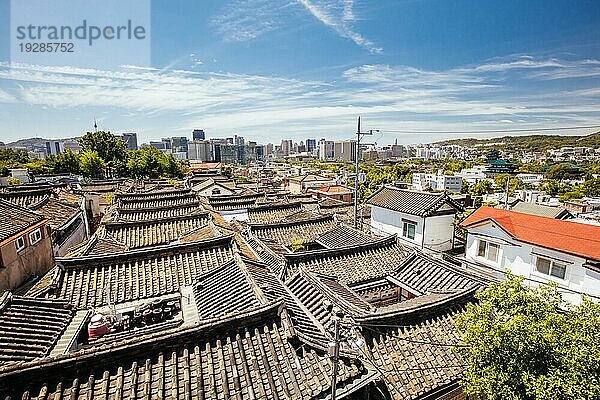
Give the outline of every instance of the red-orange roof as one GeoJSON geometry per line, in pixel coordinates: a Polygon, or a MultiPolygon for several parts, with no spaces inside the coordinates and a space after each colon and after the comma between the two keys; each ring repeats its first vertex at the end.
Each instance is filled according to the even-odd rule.
{"type": "Polygon", "coordinates": [[[484,221],[493,220],[512,236],[521,241],[547,248],[557,250],[591,259],[600,260],[600,226],[586,224],[522,213],[489,207],[480,207],[459,225],[463,227],[469,227],[484,221]]]}

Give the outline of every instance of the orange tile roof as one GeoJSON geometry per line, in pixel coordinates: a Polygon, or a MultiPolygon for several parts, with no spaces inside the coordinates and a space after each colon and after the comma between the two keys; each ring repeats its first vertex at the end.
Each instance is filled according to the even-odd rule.
{"type": "Polygon", "coordinates": [[[595,260],[600,260],[600,226],[586,224],[562,220],[488,207],[480,207],[459,225],[463,227],[469,227],[482,222],[492,220],[502,227],[505,231],[518,240],[531,244],[568,253],[595,260]]]}

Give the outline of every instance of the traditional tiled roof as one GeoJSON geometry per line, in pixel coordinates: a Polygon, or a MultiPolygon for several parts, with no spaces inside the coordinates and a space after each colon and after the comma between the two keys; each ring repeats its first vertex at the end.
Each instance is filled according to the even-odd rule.
{"type": "Polygon", "coordinates": [[[121,221],[148,221],[190,215],[193,213],[202,213],[204,212],[200,206],[200,201],[172,206],[158,207],[141,207],[129,209],[122,208],[112,211],[110,215],[110,220],[121,221]]]}
{"type": "Polygon", "coordinates": [[[337,225],[332,216],[315,217],[308,220],[304,220],[288,222],[282,222],[274,224],[249,224],[252,234],[258,237],[273,240],[277,243],[283,245],[288,245],[297,240],[302,240],[304,243],[313,241],[322,234],[331,230],[337,225]]]}
{"type": "Polygon", "coordinates": [[[0,215],[5,216],[0,219],[0,241],[7,239],[16,234],[44,220],[43,216],[8,201],[0,199],[0,215]]]}
{"type": "Polygon", "coordinates": [[[80,184],[81,191],[86,192],[98,193],[102,193],[120,191],[124,192],[130,190],[133,186],[132,182],[121,179],[111,180],[95,181],[83,183],[80,184]]]}
{"type": "Polygon", "coordinates": [[[127,222],[110,222],[105,224],[104,228],[107,235],[124,244],[127,248],[132,249],[152,246],[169,243],[179,239],[182,236],[198,228],[207,224],[209,220],[207,212],[190,215],[145,221],[127,222]]]}
{"type": "Polygon", "coordinates": [[[463,369],[464,362],[458,352],[452,345],[459,343],[459,334],[453,324],[458,311],[452,311],[431,317],[414,324],[400,320],[396,320],[397,325],[413,325],[412,327],[396,328],[372,328],[368,327],[362,330],[367,340],[366,351],[370,354],[370,359],[386,375],[387,386],[392,399],[405,400],[421,399],[434,392],[441,396],[447,391],[457,388],[463,369]]]}
{"type": "Polygon", "coordinates": [[[176,206],[199,204],[199,202],[195,194],[191,193],[172,197],[167,197],[155,199],[148,199],[144,198],[138,199],[117,199],[117,205],[119,209],[164,208],[176,206]]]}
{"type": "Polygon", "coordinates": [[[358,245],[365,244],[374,241],[375,239],[365,233],[362,232],[342,224],[329,231],[324,233],[316,238],[315,241],[316,242],[327,248],[335,248],[358,245]]]}
{"type": "Polygon", "coordinates": [[[364,244],[333,249],[317,250],[284,255],[287,264],[288,274],[298,266],[303,267],[307,270],[337,277],[341,282],[349,285],[388,275],[402,263],[408,254],[408,250],[399,244],[395,236],[391,236],[382,239],[364,244]]]}
{"type": "Polygon", "coordinates": [[[128,193],[124,193],[116,194],[115,197],[116,200],[132,201],[137,200],[155,200],[169,198],[173,198],[184,197],[191,193],[190,189],[183,189],[167,188],[169,189],[154,190],[143,192],[128,193]]]}
{"type": "Polygon", "coordinates": [[[559,219],[564,219],[573,218],[569,211],[564,208],[560,207],[555,207],[536,204],[528,202],[519,201],[515,205],[510,208],[512,211],[552,218],[559,219]]]}
{"type": "Polygon", "coordinates": [[[238,256],[219,267],[197,278],[193,289],[199,315],[201,319],[210,319],[220,317],[225,317],[249,310],[263,304],[267,304],[267,300],[251,278],[243,269],[241,260],[238,256]]]}
{"type": "Polygon", "coordinates": [[[29,208],[29,209],[38,208],[41,203],[48,200],[48,199],[52,194],[52,190],[49,188],[45,189],[33,189],[26,191],[10,191],[0,192],[0,199],[3,199],[9,201],[22,207],[29,208]]]}
{"type": "Polygon", "coordinates": [[[55,301],[13,296],[8,291],[0,296],[0,363],[30,360],[47,355],[49,351],[74,315],[74,311],[66,301],[55,301]]]}
{"type": "Polygon", "coordinates": [[[248,221],[254,223],[266,223],[287,221],[289,217],[292,217],[300,211],[302,211],[302,203],[298,201],[295,202],[269,203],[253,206],[248,209],[248,221]]]}
{"type": "Polygon", "coordinates": [[[413,294],[423,294],[437,290],[459,290],[482,286],[482,282],[473,276],[457,270],[452,266],[444,262],[436,260],[423,254],[422,252],[416,251],[402,263],[390,277],[404,285],[408,286],[413,294]]]}
{"type": "Polygon", "coordinates": [[[324,328],[288,287],[285,286],[269,269],[266,264],[246,259],[245,264],[247,271],[259,287],[267,300],[272,301],[283,298],[285,302],[288,314],[292,321],[296,332],[302,339],[305,343],[310,343],[313,347],[324,348],[327,344],[328,337],[324,328]]]}
{"type": "Polygon", "coordinates": [[[445,193],[433,193],[408,190],[401,189],[390,186],[384,186],[374,193],[367,199],[367,203],[371,205],[409,214],[424,217],[428,216],[435,212],[446,211],[458,211],[463,210],[461,206],[453,200],[445,193]]]}
{"type": "Polygon", "coordinates": [[[35,206],[34,210],[46,217],[49,221],[51,227],[55,230],[59,230],[76,216],[82,212],[79,206],[75,205],[59,200],[52,198],[47,198],[41,203],[35,206]]]}
{"type": "Polygon", "coordinates": [[[257,201],[260,197],[264,197],[264,194],[252,193],[253,194],[239,195],[226,195],[212,196],[207,199],[211,207],[215,210],[231,210],[248,208],[256,205],[257,201]]]}
{"type": "MultiPolygon", "coordinates": [[[[0,369],[0,391],[16,398],[90,398],[215,399],[324,399],[329,395],[333,363],[329,355],[309,348],[300,350],[288,340],[286,330],[273,314],[280,305],[276,304],[243,314],[244,320],[226,319],[189,328],[160,332],[152,336],[126,340],[111,347],[90,352],[82,351],[63,356],[48,362],[33,362],[14,368],[0,369]],[[244,331],[238,328],[245,325],[244,331]]],[[[373,381],[378,375],[373,368],[355,360],[351,363],[343,359],[338,362],[338,394],[345,396],[373,381]]]]}
{"type": "Polygon", "coordinates": [[[580,223],[533,215],[487,207],[481,207],[462,222],[461,226],[467,229],[476,225],[492,221],[499,225],[506,233],[518,240],[531,244],[595,260],[600,260],[600,226],[580,223]]]}
{"type": "Polygon", "coordinates": [[[79,310],[108,304],[109,302],[118,303],[176,292],[183,286],[191,285],[198,276],[219,266],[233,258],[233,245],[232,236],[224,236],[218,238],[185,244],[161,246],[130,251],[121,254],[103,255],[56,259],[62,270],[55,283],[57,287],[56,294],[59,298],[64,298],[72,302],[79,310]]]}

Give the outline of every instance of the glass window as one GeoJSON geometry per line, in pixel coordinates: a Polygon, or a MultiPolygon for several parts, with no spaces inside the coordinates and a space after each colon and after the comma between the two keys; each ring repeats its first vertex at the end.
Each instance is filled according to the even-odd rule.
{"type": "Polygon", "coordinates": [[[26,237],[22,236],[18,238],[17,239],[15,243],[16,247],[17,252],[18,251],[20,251],[25,248],[25,238],[26,237]]]}
{"type": "Polygon", "coordinates": [[[537,257],[536,264],[536,268],[538,272],[548,275],[550,274],[551,261],[548,259],[537,257]]]}
{"type": "Polygon", "coordinates": [[[565,279],[566,271],[568,264],[563,262],[553,260],[541,257],[536,257],[536,270],[543,274],[552,276],[561,279],[565,279]]]}
{"type": "Polygon", "coordinates": [[[499,245],[493,243],[489,243],[488,246],[488,253],[487,258],[492,261],[497,262],[498,258],[499,249],[499,245]]]}
{"type": "Polygon", "coordinates": [[[403,227],[403,237],[405,237],[412,240],[415,238],[416,224],[409,222],[404,222],[403,227]]]}
{"type": "Polygon", "coordinates": [[[30,245],[34,245],[35,244],[41,240],[41,232],[39,228],[29,234],[29,237],[30,245]]]}
{"type": "Polygon", "coordinates": [[[481,257],[485,257],[487,242],[483,240],[479,240],[478,251],[477,255],[481,257]]]}
{"type": "Polygon", "coordinates": [[[564,279],[566,274],[566,267],[567,267],[565,263],[554,261],[552,266],[551,273],[552,276],[562,279],[564,279]]]}

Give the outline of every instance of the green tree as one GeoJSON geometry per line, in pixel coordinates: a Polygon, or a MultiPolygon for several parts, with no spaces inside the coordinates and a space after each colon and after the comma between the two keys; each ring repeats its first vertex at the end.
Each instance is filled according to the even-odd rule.
{"type": "Polygon", "coordinates": [[[523,278],[507,274],[507,281],[492,285],[475,295],[479,303],[467,305],[466,312],[457,317],[456,325],[461,335],[461,346],[457,348],[467,363],[462,382],[463,388],[469,394],[474,394],[486,399],[537,400],[600,399],[600,305],[586,299],[578,306],[565,308],[560,294],[554,284],[534,289],[523,285],[523,278]]]}
{"type": "Polygon", "coordinates": [[[52,168],[55,173],[65,173],[76,174],[80,173],[80,166],[79,155],[75,153],[70,149],[67,150],[52,158],[49,158],[49,160],[52,164],[52,168]]]}
{"type": "Polygon", "coordinates": [[[594,197],[600,197],[600,178],[593,178],[586,180],[582,185],[582,189],[581,187],[582,192],[585,196],[594,197]]]}
{"type": "Polygon", "coordinates": [[[546,178],[561,181],[565,179],[575,172],[574,171],[570,164],[564,163],[559,163],[561,164],[556,164],[549,167],[546,173],[546,178]]]}
{"type": "Polygon", "coordinates": [[[97,179],[103,178],[106,167],[106,164],[96,151],[90,150],[89,149],[84,151],[80,155],[80,167],[81,171],[86,178],[97,179]]]}
{"type": "Polygon", "coordinates": [[[495,185],[502,189],[504,191],[506,190],[507,180],[509,181],[509,194],[513,194],[515,190],[523,189],[524,185],[523,181],[516,177],[508,174],[500,174],[494,177],[494,181],[495,185]]]}
{"type": "Polygon", "coordinates": [[[125,159],[125,151],[127,146],[125,142],[111,133],[103,131],[98,131],[96,132],[88,132],[78,140],[84,151],[85,150],[91,150],[97,152],[98,156],[111,165],[121,161],[122,163],[125,159]]]}
{"type": "Polygon", "coordinates": [[[540,163],[534,162],[530,162],[532,163],[526,163],[521,165],[516,171],[516,172],[521,173],[530,173],[534,174],[543,172],[544,168],[540,163]]]}
{"type": "Polygon", "coordinates": [[[490,191],[492,184],[490,181],[486,180],[481,180],[472,185],[470,191],[473,196],[482,196],[490,191]]]}

